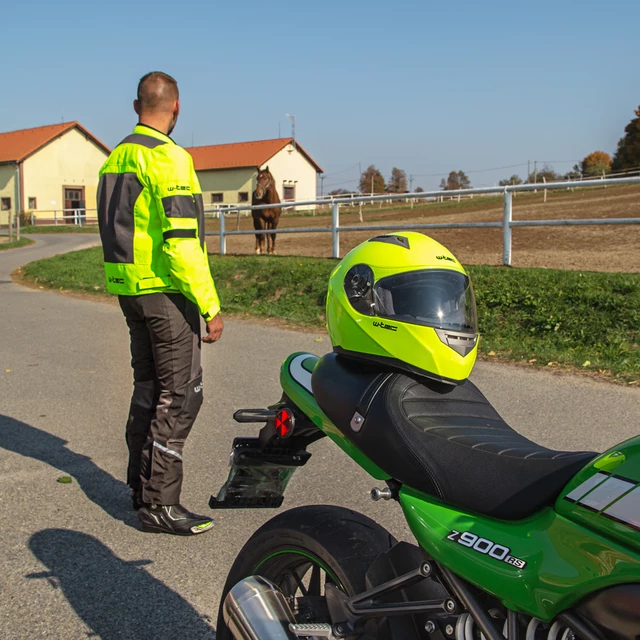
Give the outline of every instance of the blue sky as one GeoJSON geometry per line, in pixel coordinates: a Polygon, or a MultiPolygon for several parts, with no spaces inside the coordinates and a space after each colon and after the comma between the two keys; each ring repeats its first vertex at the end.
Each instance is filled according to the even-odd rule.
{"type": "Polygon", "coordinates": [[[387,178],[395,165],[416,176],[412,187],[437,188],[440,178],[452,170],[466,170],[474,186],[491,184],[514,173],[526,174],[526,167],[479,171],[534,161],[551,161],[560,173],[595,149],[612,152],[640,101],[640,50],[638,46],[639,1],[544,0],[531,4],[498,0],[445,2],[428,0],[390,3],[372,1],[272,2],[129,2],[89,3],[78,0],[43,2],[24,0],[3,7],[2,49],[5,60],[0,88],[0,132],[76,119],[109,145],[116,145],[136,123],[131,104],[139,77],[150,70],[163,70],[178,78],[183,108],[173,137],[184,146],[273,138],[291,132],[287,112],[296,116],[296,137],[326,171],[325,189],[357,186],[358,166],[376,165],[387,178]]]}

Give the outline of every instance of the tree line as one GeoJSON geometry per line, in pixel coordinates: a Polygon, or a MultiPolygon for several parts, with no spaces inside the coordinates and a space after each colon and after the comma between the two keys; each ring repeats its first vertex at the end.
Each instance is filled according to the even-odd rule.
{"type": "MultiPolygon", "coordinates": [[[[595,151],[587,155],[568,172],[563,175],[556,173],[552,166],[545,164],[540,169],[536,168],[527,176],[526,183],[551,182],[603,176],[615,172],[621,172],[640,168],[640,106],[635,111],[635,116],[625,128],[625,133],[619,141],[613,157],[602,151],[595,151]]],[[[370,165],[360,176],[359,193],[366,194],[407,193],[407,176],[404,170],[394,167],[388,182],[374,165],[370,165]]],[[[471,188],[471,182],[463,170],[450,172],[446,178],[442,178],[440,185],[441,190],[454,190],[471,188]]],[[[515,174],[500,181],[499,186],[523,184],[523,179],[515,174]]],[[[338,189],[330,192],[330,196],[350,193],[345,189],[338,189]]],[[[415,192],[423,192],[422,187],[416,187],[415,192]]]]}

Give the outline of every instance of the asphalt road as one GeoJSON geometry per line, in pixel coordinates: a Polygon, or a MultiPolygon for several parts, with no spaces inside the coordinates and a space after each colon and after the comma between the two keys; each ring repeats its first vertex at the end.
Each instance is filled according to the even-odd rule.
{"type": "MultiPolygon", "coordinates": [[[[188,539],[140,533],[124,482],[126,451],[123,434],[131,386],[127,331],[118,306],[20,287],[10,281],[10,272],[25,262],[96,242],[96,236],[42,235],[35,246],[0,253],[0,549],[0,637],[5,639],[42,637],[67,640],[97,637],[104,639],[213,638],[218,602],[225,576],[237,552],[252,532],[274,513],[255,511],[216,513],[217,527],[204,535],[188,539]],[[56,482],[60,476],[72,476],[70,485],[56,482]]],[[[263,406],[279,398],[278,374],[281,361],[292,351],[304,350],[321,354],[331,347],[324,334],[301,333],[230,319],[220,344],[204,346],[205,403],[186,446],[183,502],[191,509],[206,513],[208,497],[224,482],[232,437],[256,432],[252,425],[237,426],[230,417],[237,408],[263,406]]],[[[556,448],[602,450],[638,433],[640,422],[640,390],[499,364],[480,363],[472,377],[509,423],[534,440],[556,448]]],[[[409,536],[396,504],[370,502],[367,491],[375,484],[330,442],[314,444],[312,461],[294,477],[287,492],[285,508],[308,503],[330,503],[352,507],[378,519],[398,537],[409,536]]]]}

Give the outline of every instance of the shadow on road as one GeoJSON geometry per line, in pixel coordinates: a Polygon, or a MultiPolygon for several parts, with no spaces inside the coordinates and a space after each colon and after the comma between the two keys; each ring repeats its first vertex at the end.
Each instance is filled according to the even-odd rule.
{"type": "Polygon", "coordinates": [[[29,547],[34,555],[50,571],[26,575],[29,579],[47,578],[53,588],[60,588],[73,609],[94,634],[104,640],[129,638],[139,640],[174,640],[181,637],[196,640],[215,639],[214,630],[200,614],[182,597],[150,574],[142,567],[152,562],[148,560],[126,562],[117,557],[108,547],[92,536],[71,530],[47,529],[34,534],[29,541],[29,547]]]}
{"type": "Polygon", "coordinates": [[[88,457],[74,452],[67,448],[67,441],[49,433],[7,416],[0,414],[0,447],[19,454],[45,463],[73,477],[87,497],[112,517],[129,526],[138,528],[138,520],[132,508],[128,488],[125,483],[115,478],[99,467],[88,457]]]}

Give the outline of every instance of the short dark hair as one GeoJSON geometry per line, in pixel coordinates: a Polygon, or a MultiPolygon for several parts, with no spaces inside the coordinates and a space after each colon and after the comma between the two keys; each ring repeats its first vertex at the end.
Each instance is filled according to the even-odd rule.
{"type": "Polygon", "coordinates": [[[154,111],[161,110],[180,97],[179,96],[177,81],[171,76],[163,72],[155,71],[146,74],[139,80],[137,91],[137,99],[140,105],[142,111],[154,111]]]}

